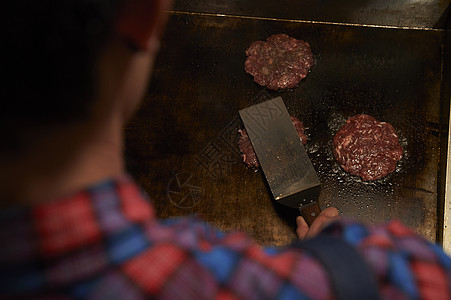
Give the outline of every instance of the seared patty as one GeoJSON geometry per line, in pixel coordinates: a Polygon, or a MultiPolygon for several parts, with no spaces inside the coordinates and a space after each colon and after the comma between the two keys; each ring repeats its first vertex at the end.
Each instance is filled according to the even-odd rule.
{"type": "Polygon", "coordinates": [[[343,169],[353,175],[359,176],[365,181],[372,181],[381,178],[394,171],[397,163],[402,157],[403,150],[399,142],[397,133],[391,124],[384,122],[380,122],[368,115],[361,114],[349,118],[346,123],[336,134],[333,141],[333,152],[335,158],[343,169]]]}

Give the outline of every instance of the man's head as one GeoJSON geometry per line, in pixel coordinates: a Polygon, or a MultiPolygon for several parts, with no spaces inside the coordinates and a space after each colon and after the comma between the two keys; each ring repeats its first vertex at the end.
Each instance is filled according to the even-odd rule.
{"type": "Polygon", "coordinates": [[[96,1],[84,0],[71,1],[67,0],[52,0],[34,1],[16,0],[5,2],[2,15],[0,64],[2,76],[7,81],[2,83],[1,93],[2,105],[0,121],[2,138],[5,142],[1,145],[15,151],[20,150],[23,145],[27,130],[41,126],[54,126],[59,123],[87,117],[96,91],[96,61],[111,31],[113,21],[117,12],[118,0],[100,0],[96,1]]]}
{"type": "Polygon", "coordinates": [[[34,134],[35,129],[56,127],[73,122],[81,122],[90,117],[92,109],[102,92],[99,88],[99,60],[115,39],[120,39],[129,47],[131,52],[148,51],[145,39],[157,41],[155,32],[160,30],[155,27],[162,0],[15,0],[6,2],[2,7],[1,20],[0,67],[1,77],[6,79],[2,84],[1,92],[2,106],[0,110],[0,136],[1,140],[0,153],[20,153],[34,134]]]}
{"type": "Polygon", "coordinates": [[[47,198],[123,172],[122,143],[122,133],[123,125],[137,107],[145,90],[154,59],[158,50],[160,34],[165,24],[166,18],[164,11],[170,8],[171,0],[15,0],[5,2],[0,13],[0,50],[0,71],[5,79],[1,84],[0,96],[2,103],[0,110],[0,163],[0,199],[9,202],[29,202],[36,198],[47,198]]]}

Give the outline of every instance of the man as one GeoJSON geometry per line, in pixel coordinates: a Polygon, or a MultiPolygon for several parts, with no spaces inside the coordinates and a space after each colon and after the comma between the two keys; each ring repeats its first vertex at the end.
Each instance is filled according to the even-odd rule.
{"type": "Polygon", "coordinates": [[[0,229],[0,294],[2,299],[139,299],[152,298],[175,299],[260,299],[269,298],[292,299],[350,299],[400,299],[415,298],[450,299],[451,260],[436,246],[428,243],[396,221],[378,228],[369,228],[356,224],[337,220],[338,212],[333,208],[326,209],[309,228],[301,216],[297,220],[299,238],[307,241],[282,249],[262,249],[242,233],[222,233],[193,218],[185,218],[163,221],[155,219],[152,206],[124,169],[122,128],[139,105],[159,44],[159,38],[166,21],[165,11],[170,7],[169,0],[15,0],[6,2],[2,8],[2,22],[1,69],[6,80],[2,84],[1,148],[0,229]],[[325,228],[332,220],[337,222],[325,228]]]}

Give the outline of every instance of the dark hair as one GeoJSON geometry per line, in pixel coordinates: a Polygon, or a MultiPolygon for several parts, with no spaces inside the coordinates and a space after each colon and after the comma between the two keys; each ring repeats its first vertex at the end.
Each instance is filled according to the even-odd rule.
{"type": "Polygon", "coordinates": [[[13,0],[2,3],[0,22],[0,71],[2,80],[0,94],[2,104],[0,108],[0,136],[2,143],[0,151],[7,147],[12,149],[19,147],[26,131],[37,126],[50,126],[79,119],[88,115],[96,89],[95,75],[97,58],[113,26],[119,0],[13,0]]]}

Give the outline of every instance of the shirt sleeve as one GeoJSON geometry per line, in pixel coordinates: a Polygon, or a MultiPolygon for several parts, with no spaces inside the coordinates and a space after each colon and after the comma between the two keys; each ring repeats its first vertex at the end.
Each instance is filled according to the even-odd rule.
{"type": "Polygon", "coordinates": [[[379,227],[370,227],[350,221],[343,221],[337,222],[326,228],[322,234],[338,237],[355,247],[370,266],[376,276],[379,286],[382,299],[451,299],[451,260],[438,245],[429,242],[404,225],[399,221],[395,220],[379,227]]]}
{"type": "Polygon", "coordinates": [[[295,247],[279,248],[264,248],[255,243],[249,236],[242,232],[222,232],[209,225],[194,218],[167,219],[149,233],[152,237],[158,239],[158,244],[166,243],[178,251],[183,250],[184,259],[178,259],[183,262],[176,275],[172,274],[165,285],[167,291],[179,290],[181,294],[175,295],[171,293],[170,298],[176,298],[189,292],[196,299],[334,299],[329,278],[322,265],[306,252],[295,247]],[[202,286],[196,289],[197,285],[189,279],[202,282],[202,286]],[[185,286],[187,290],[183,292],[185,286]]]}
{"type": "MultiPolygon", "coordinates": [[[[272,248],[264,248],[258,245],[243,233],[237,232],[224,233],[194,218],[170,219],[151,227],[148,232],[153,244],[148,255],[155,262],[152,264],[153,272],[158,274],[160,284],[138,281],[151,294],[158,294],[164,298],[223,299],[335,299],[330,277],[325,268],[307,251],[298,247],[272,248]]],[[[348,221],[339,221],[327,227],[321,234],[338,237],[355,247],[375,273],[382,299],[450,299],[451,261],[438,246],[432,244],[423,239],[397,221],[375,228],[348,221]]]]}

